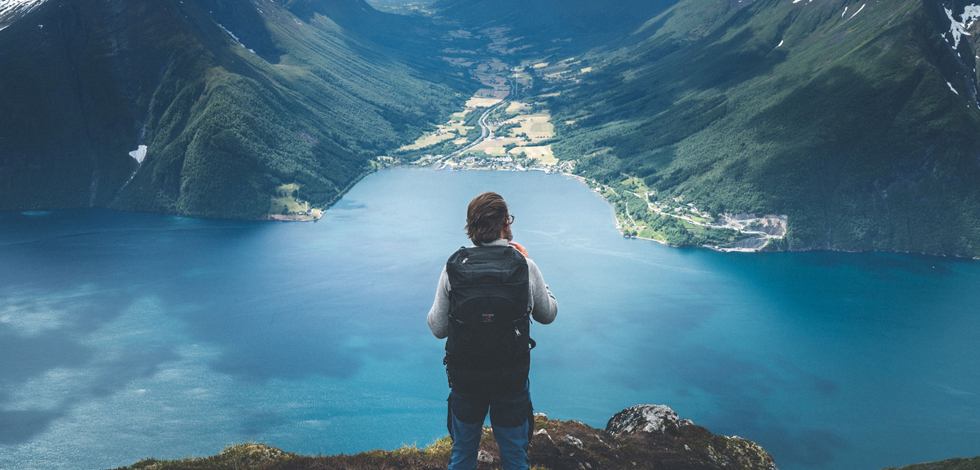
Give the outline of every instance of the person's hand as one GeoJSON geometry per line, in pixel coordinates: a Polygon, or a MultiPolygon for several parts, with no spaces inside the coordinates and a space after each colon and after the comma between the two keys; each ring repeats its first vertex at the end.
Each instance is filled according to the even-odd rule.
{"type": "Polygon", "coordinates": [[[529,256],[527,251],[523,246],[518,243],[510,241],[509,245],[513,247],[521,253],[525,258],[529,258],[529,256]]]}

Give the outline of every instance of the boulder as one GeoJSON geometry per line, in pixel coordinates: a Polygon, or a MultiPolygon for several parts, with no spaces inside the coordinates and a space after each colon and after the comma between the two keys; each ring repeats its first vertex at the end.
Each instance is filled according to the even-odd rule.
{"type": "Polygon", "coordinates": [[[669,429],[692,425],[692,421],[688,419],[681,419],[670,407],[663,405],[647,405],[633,406],[622,411],[613,416],[607,423],[605,430],[613,435],[634,434],[638,432],[655,433],[663,433],[669,429]]]}
{"type": "Polygon", "coordinates": [[[583,442],[579,439],[571,435],[567,435],[561,440],[565,443],[573,446],[579,449],[583,449],[583,442]]]}

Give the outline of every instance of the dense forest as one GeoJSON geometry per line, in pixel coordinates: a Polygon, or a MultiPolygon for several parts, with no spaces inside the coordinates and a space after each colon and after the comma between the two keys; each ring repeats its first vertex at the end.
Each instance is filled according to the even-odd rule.
{"type": "MultiPolygon", "coordinates": [[[[626,177],[638,177],[662,198],[682,197],[711,212],[788,215],[788,233],[778,249],[890,250],[980,256],[980,108],[977,103],[976,38],[980,30],[959,2],[885,0],[875,3],[845,0],[778,1],[683,0],[639,22],[629,9],[606,8],[607,14],[595,16],[586,8],[561,10],[561,14],[509,23],[511,37],[534,36],[543,22],[568,29],[594,18],[597,24],[620,21],[619,35],[591,44],[584,50],[563,46],[557,34],[544,60],[571,58],[592,72],[558,84],[539,84],[535,92],[545,94],[560,140],[553,146],[559,158],[579,161],[578,173],[614,187],[626,177]]],[[[506,13],[484,24],[507,21],[506,13]]],[[[462,9],[465,2],[443,0],[462,9]]]]}
{"type": "Polygon", "coordinates": [[[299,184],[297,196],[317,207],[327,207],[371,168],[370,159],[417,137],[426,127],[453,111],[475,88],[431,56],[437,36],[430,21],[381,13],[356,0],[293,0],[258,4],[245,0],[201,0],[146,2],[78,0],[48,0],[26,18],[0,29],[0,133],[0,209],[13,210],[101,206],[112,208],[220,218],[264,218],[270,211],[270,198],[281,184],[299,184]],[[128,153],[145,144],[148,150],[141,165],[128,153]],[[399,41],[391,35],[401,30],[399,41]]]}
{"type": "MultiPolygon", "coordinates": [[[[24,17],[0,18],[0,209],[17,210],[95,206],[209,217],[262,218],[274,211],[269,202],[283,187],[297,187],[294,198],[325,208],[372,168],[371,158],[396,151],[453,113],[480,85],[440,58],[440,38],[451,28],[502,28],[513,40],[509,61],[573,59],[591,72],[559,83],[537,81],[526,93],[551,112],[555,126],[554,153],[563,160],[577,160],[577,172],[607,186],[635,177],[662,198],[682,197],[710,213],[786,214],[789,232],[776,249],[892,250],[980,256],[980,118],[976,65],[980,27],[961,2],[885,0],[872,4],[851,0],[682,0],[617,2],[440,0],[431,5],[435,16],[383,14],[362,0],[283,0],[258,4],[247,0],[165,0],[157,2],[46,0],[24,17]],[[148,152],[140,162],[129,154],[144,144],[148,152]]],[[[677,228],[675,240],[700,236],[677,228]]],[[[403,152],[407,159],[441,148],[403,152]]],[[[479,47],[479,33],[459,47],[479,47]]]]}

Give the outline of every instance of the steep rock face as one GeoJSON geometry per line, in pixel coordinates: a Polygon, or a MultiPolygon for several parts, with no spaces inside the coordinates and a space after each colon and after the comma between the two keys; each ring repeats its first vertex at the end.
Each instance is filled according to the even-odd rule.
{"type": "MultiPolygon", "coordinates": [[[[328,205],[371,168],[368,160],[417,136],[429,122],[444,117],[462,98],[461,85],[431,71],[432,82],[421,75],[426,60],[388,48],[315,12],[304,23],[279,3],[244,0],[164,0],[151,2],[114,0],[45,0],[0,17],[0,164],[0,210],[46,209],[95,206],[206,217],[264,219],[280,185],[297,185],[296,197],[317,208],[328,205]]],[[[378,25],[389,18],[356,0],[310,0],[336,9],[349,3],[345,19],[353,25],[360,14],[378,25]]]]}

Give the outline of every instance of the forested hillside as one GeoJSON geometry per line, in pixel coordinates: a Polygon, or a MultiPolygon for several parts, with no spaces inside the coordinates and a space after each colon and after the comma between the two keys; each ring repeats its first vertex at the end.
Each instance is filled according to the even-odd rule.
{"type": "MultiPolygon", "coordinates": [[[[639,177],[663,200],[680,197],[712,213],[787,214],[788,234],[770,249],[890,250],[980,256],[980,112],[976,98],[976,8],[930,0],[756,0],[684,0],[635,26],[635,18],[621,18],[620,35],[582,53],[573,49],[551,49],[540,56],[553,61],[572,56],[591,71],[560,83],[538,83],[537,88],[553,114],[559,141],[553,146],[559,158],[579,160],[578,173],[615,186],[629,176],[639,177]]],[[[535,34],[516,20],[509,35],[535,34]]],[[[619,2],[599,2],[609,11],[617,11],[619,2]]],[[[600,22],[617,21],[613,16],[600,17],[600,22]]],[[[548,1],[525,2],[544,7],[548,1]]],[[[497,17],[507,23],[509,12],[497,17]]]]}
{"type": "Polygon", "coordinates": [[[14,210],[96,206],[211,217],[260,218],[292,206],[326,207],[371,168],[370,159],[414,140],[426,128],[450,114],[478,86],[441,60],[439,39],[449,28],[505,28],[513,60],[575,61],[575,79],[537,81],[527,92],[552,112],[555,156],[578,161],[577,171],[608,186],[636,176],[662,200],[676,198],[711,213],[785,214],[789,231],[772,249],[894,250],[980,256],[980,109],[977,102],[977,9],[958,1],[916,0],[698,0],[666,1],[439,0],[436,19],[380,13],[363,0],[163,0],[159,1],[11,0],[0,13],[0,209],[14,210]]]}
{"type": "Polygon", "coordinates": [[[471,85],[446,73],[439,62],[426,56],[434,45],[427,21],[379,13],[359,0],[301,0],[252,2],[247,0],[48,0],[25,15],[0,17],[0,172],[0,211],[95,206],[220,218],[264,218],[270,213],[270,200],[283,185],[293,189],[291,196],[319,208],[329,204],[370,168],[370,159],[415,138],[430,122],[441,119],[471,91],[471,85]],[[401,31],[406,39],[395,44],[377,31],[401,31]],[[136,151],[147,146],[141,164],[136,151]]]}
{"type": "Polygon", "coordinates": [[[560,122],[575,121],[563,130],[568,137],[560,147],[566,156],[595,154],[581,170],[613,177],[622,172],[638,176],[658,190],[719,211],[788,214],[789,232],[782,249],[903,250],[980,256],[980,111],[976,103],[975,50],[968,42],[942,37],[951,27],[939,3],[902,0],[885,0],[875,3],[827,0],[733,2],[709,0],[687,0],[649,22],[616,57],[595,58],[604,65],[588,84],[555,99],[554,108],[560,122]]]}
{"type": "Polygon", "coordinates": [[[631,32],[645,21],[674,4],[677,0],[620,0],[616,1],[572,0],[437,0],[433,6],[441,16],[470,28],[506,27],[513,30],[511,36],[518,39],[518,44],[527,47],[520,52],[531,55],[538,55],[560,51],[567,53],[577,53],[605,44],[631,32]]]}

